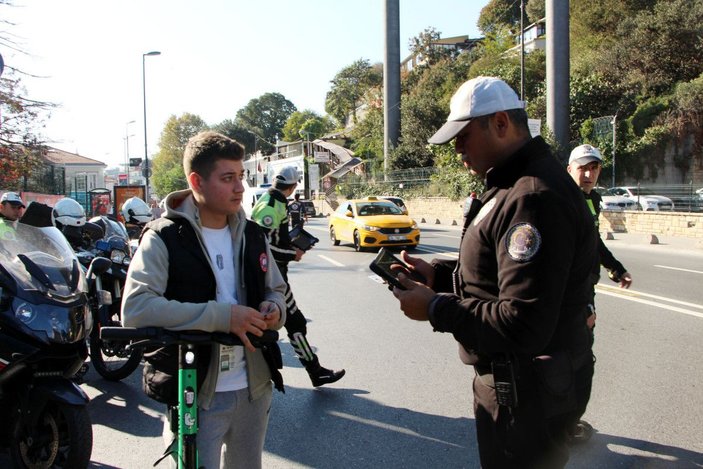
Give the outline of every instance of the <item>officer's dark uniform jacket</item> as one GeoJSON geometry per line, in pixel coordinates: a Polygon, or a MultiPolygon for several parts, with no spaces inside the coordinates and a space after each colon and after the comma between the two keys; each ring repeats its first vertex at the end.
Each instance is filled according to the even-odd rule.
{"type": "MultiPolygon", "coordinates": [[[[172,208],[175,198],[181,209],[197,218],[197,211],[187,190],[171,194],[167,200],[168,208],[165,216],[148,223],[142,235],[140,247],[130,268],[125,288],[123,308],[125,325],[139,327],[152,325],[179,330],[197,329],[229,332],[230,305],[217,303],[216,281],[210,261],[190,216],[185,216],[172,208]],[[145,243],[150,245],[147,254],[141,251],[145,243]]],[[[233,232],[238,297],[241,303],[257,309],[262,301],[269,300],[277,304],[282,313],[279,327],[283,325],[285,314],[283,295],[285,284],[274,264],[269,262],[270,253],[264,233],[257,224],[247,220],[243,212],[230,218],[230,228],[233,232]]],[[[150,351],[145,356],[148,362],[144,369],[145,389],[150,396],[160,401],[172,403],[175,399],[172,378],[177,372],[177,351],[174,346],[150,351]]],[[[281,376],[271,358],[281,358],[276,346],[266,351],[249,352],[245,349],[250,398],[257,399],[270,379],[279,380],[281,376]],[[274,355],[265,356],[269,351],[274,355]]],[[[206,409],[212,397],[217,379],[219,358],[219,343],[199,348],[198,378],[201,391],[199,401],[206,409]]]]}
{"type": "MultiPolygon", "coordinates": [[[[600,265],[603,265],[609,273],[609,277],[615,282],[619,282],[623,274],[627,272],[625,268],[614,256],[608,249],[599,234],[598,237],[598,252],[600,263],[595,265],[595,274],[599,275],[600,269],[600,265]]],[[[588,207],[593,217],[597,233],[599,233],[599,217],[601,210],[601,197],[597,191],[593,190],[588,194],[584,193],[588,207]]]]}
{"type": "MultiPolygon", "coordinates": [[[[486,177],[487,190],[480,198],[480,210],[474,210],[461,242],[458,264],[438,261],[433,263],[436,270],[435,291],[448,292],[455,290],[456,294],[438,293],[430,305],[429,318],[435,330],[452,333],[465,349],[472,352],[478,375],[490,374],[492,359],[506,355],[513,357],[524,367],[522,377],[526,376],[534,357],[566,353],[574,361],[584,359],[590,345],[583,312],[590,299],[591,277],[596,256],[596,231],[580,190],[552,154],[548,146],[540,136],[528,142],[502,165],[489,170],[486,177]],[[451,270],[455,267],[456,288],[452,284],[451,270]]],[[[483,403],[490,407],[495,403],[483,403]]]]}

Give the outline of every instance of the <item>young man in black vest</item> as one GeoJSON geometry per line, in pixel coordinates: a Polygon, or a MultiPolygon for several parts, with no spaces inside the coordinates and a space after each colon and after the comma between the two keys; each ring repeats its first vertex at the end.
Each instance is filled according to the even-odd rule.
{"type": "MultiPolygon", "coordinates": [[[[229,347],[215,344],[200,353],[199,414],[198,448],[201,466],[212,468],[260,468],[272,394],[271,379],[282,389],[280,373],[248,339],[246,332],[259,336],[267,329],[280,329],[285,322],[284,281],[272,258],[266,237],[258,225],[247,220],[241,205],[244,188],[243,147],[234,140],[214,132],[202,132],[189,140],[185,150],[183,164],[190,189],[171,193],[165,199],[166,210],[163,216],[147,225],[129,270],[124,293],[123,308],[125,325],[137,327],[155,326],[178,330],[197,330],[230,332],[241,338],[244,346],[229,347]]],[[[161,349],[145,355],[144,381],[147,393],[158,400],[172,402],[172,391],[164,387],[163,378],[175,371],[177,356],[169,349],[161,349]]],[[[168,421],[163,432],[168,443],[172,438],[168,421]]]]}

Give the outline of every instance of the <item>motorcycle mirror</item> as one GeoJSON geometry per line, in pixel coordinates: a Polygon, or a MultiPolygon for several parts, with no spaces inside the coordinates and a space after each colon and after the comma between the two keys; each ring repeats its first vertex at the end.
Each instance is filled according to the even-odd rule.
{"type": "Polygon", "coordinates": [[[86,277],[91,280],[92,275],[101,275],[105,273],[112,265],[112,260],[102,257],[95,257],[91,262],[86,277]]]}

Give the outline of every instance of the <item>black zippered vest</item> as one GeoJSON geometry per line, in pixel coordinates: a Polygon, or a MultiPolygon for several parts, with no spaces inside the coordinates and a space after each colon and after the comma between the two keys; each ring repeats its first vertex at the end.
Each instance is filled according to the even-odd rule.
{"type": "MultiPolygon", "coordinates": [[[[216,299],[216,280],[204,251],[190,222],[182,218],[169,218],[163,217],[149,223],[143,231],[152,230],[161,238],[167,249],[169,257],[168,268],[168,282],[164,297],[169,300],[175,300],[181,302],[204,303],[216,299]]],[[[267,254],[265,234],[259,225],[247,219],[244,234],[245,249],[240,249],[240,257],[237,267],[237,279],[246,285],[247,305],[256,309],[265,298],[265,284],[266,272],[270,266],[270,260],[267,254]]],[[[158,401],[173,405],[177,402],[178,346],[145,348],[144,358],[148,363],[144,368],[144,390],[148,396],[158,401]]],[[[198,388],[202,386],[208,370],[211,357],[211,348],[208,344],[197,348],[198,358],[197,368],[198,388]]]]}

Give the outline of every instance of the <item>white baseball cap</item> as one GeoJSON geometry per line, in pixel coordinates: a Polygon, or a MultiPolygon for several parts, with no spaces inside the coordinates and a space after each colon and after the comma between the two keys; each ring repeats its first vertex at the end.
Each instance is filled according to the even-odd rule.
{"type": "Polygon", "coordinates": [[[578,146],[571,151],[569,159],[568,164],[574,163],[579,166],[583,166],[591,162],[595,161],[602,164],[602,157],[598,149],[588,144],[578,146]]]}
{"type": "Polygon", "coordinates": [[[446,122],[427,142],[434,144],[440,144],[447,143],[457,135],[473,118],[493,114],[497,112],[524,108],[524,102],[520,100],[514,90],[505,82],[497,78],[480,76],[464,82],[452,97],[450,103],[450,113],[446,122]]]}
{"type": "Polygon", "coordinates": [[[26,207],[25,206],[21,198],[17,193],[13,192],[4,192],[0,198],[0,203],[6,203],[18,204],[22,207],[26,207]]]}
{"type": "Polygon", "coordinates": [[[274,179],[276,183],[284,184],[287,185],[292,184],[296,184],[299,182],[299,178],[297,168],[294,166],[286,166],[281,168],[279,172],[275,175],[274,179]]]}

